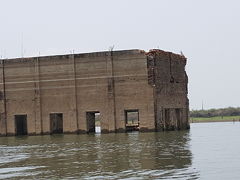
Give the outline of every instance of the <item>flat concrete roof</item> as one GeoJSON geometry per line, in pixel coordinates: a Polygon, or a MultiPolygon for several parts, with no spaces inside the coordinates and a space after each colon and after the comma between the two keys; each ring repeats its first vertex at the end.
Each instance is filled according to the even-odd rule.
{"type": "Polygon", "coordinates": [[[16,58],[5,59],[1,59],[1,61],[3,60],[9,62],[21,62],[30,60],[41,59],[64,59],[69,58],[73,56],[76,58],[96,57],[109,56],[111,52],[113,56],[129,55],[138,54],[150,55],[157,54],[170,54],[177,57],[182,59],[186,59],[184,55],[176,54],[171,52],[165,51],[158,49],[152,49],[147,52],[143,50],[137,49],[129,49],[131,50],[126,50],[108,51],[93,52],[83,53],[77,53],[69,54],[57,55],[41,56],[16,58]]]}

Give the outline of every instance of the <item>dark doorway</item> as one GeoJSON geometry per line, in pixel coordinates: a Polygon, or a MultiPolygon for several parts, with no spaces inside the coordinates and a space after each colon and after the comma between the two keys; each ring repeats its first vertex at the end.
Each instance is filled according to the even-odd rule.
{"type": "Polygon", "coordinates": [[[167,108],[165,110],[165,119],[164,123],[165,121],[164,125],[165,123],[165,128],[166,130],[170,130],[170,110],[171,109],[167,108]]]}
{"type": "Polygon", "coordinates": [[[125,110],[125,119],[126,127],[126,131],[138,131],[139,129],[139,111],[137,110],[125,110]]]}
{"type": "Polygon", "coordinates": [[[53,134],[59,134],[63,133],[63,114],[61,113],[51,113],[50,116],[50,133],[53,134]]]}
{"type": "Polygon", "coordinates": [[[182,109],[178,108],[179,109],[175,109],[176,117],[177,125],[177,129],[180,130],[181,129],[182,119],[182,109]]]}
{"type": "Polygon", "coordinates": [[[99,133],[101,132],[100,119],[100,112],[96,111],[92,112],[86,112],[87,128],[87,132],[90,133],[94,133],[98,132],[99,133]]]}
{"type": "Polygon", "coordinates": [[[26,135],[28,134],[27,129],[27,115],[15,115],[15,134],[18,136],[22,135],[26,135]]]}

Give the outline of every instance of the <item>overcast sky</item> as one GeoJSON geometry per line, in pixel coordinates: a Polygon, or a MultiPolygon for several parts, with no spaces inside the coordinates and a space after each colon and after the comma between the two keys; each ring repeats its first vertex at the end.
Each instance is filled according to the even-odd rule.
{"type": "Polygon", "coordinates": [[[153,48],[157,48],[178,53],[182,51],[188,59],[187,70],[189,78],[189,96],[191,109],[200,109],[203,101],[204,108],[216,108],[232,106],[240,106],[240,0],[117,0],[89,0],[85,1],[81,0],[0,0],[0,55],[4,58],[18,57],[25,56],[49,55],[70,53],[73,49],[75,53],[108,50],[110,46],[115,45],[115,50],[128,49],[139,49],[148,50],[153,48]]]}

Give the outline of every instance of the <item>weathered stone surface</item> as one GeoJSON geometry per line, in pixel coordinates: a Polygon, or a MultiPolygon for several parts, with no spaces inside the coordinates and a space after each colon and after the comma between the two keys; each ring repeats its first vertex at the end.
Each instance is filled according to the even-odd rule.
{"type": "Polygon", "coordinates": [[[185,70],[186,60],[183,56],[159,50],[152,50],[147,53],[141,50],[128,50],[124,51],[103,52],[79,54],[52,56],[1,60],[0,69],[0,135],[15,135],[16,131],[15,122],[15,115],[27,115],[27,129],[29,135],[51,134],[50,121],[50,113],[63,113],[63,133],[86,133],[87,129],[86,112],[100,112],[101,129],[104,133],[111,132],[122,132],[126,129],[125,110],[137,109],[139,112],[139,127],[140,131],[166,130],[185,129],[189,128],[188,117],[189,106],[187,95],[187,76],[185,70]]]}

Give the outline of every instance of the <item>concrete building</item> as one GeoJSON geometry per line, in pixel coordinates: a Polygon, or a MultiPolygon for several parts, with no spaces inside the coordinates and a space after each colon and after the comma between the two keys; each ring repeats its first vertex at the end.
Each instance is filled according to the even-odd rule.
{"type": "Polygon", "coordinates": [[[116,51],[63,55],[39,57],[10,59],[4,59],[0,60],[0,135],[26,135],[61,133],[78,133],[95,132],[95,127],[96,123],[100,124],[102,133],[113,132],[124,132],[129,130],[154,131],[185,129],[189,128],[189,104],[187,94],[188,79],[185,71],[186,59],[184,56],[160,50],[152,50],[148,52],[141,50],[126,50],[122,51],[116,51]]]}

